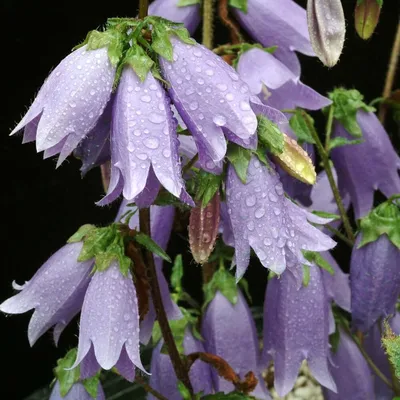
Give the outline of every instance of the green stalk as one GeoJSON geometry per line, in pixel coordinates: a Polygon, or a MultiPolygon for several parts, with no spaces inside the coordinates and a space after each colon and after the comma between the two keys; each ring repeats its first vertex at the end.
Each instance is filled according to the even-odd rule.
{"type": "Polygon", "coordinates": [[[214,0],[203,0],[203,18],[202,37],[202,41],[203,45],[209,49],[212,49],[213,45],[213,39],[214,31],[213,20],[214,14],[213,10],[214,6],[214,0]]]}
{"type": "Polygon", "coordinates": [[[139,5],[139,18],[141,19],[145,18],[148,14],[148,12],[149,0],[140,0],[139,5]]]}

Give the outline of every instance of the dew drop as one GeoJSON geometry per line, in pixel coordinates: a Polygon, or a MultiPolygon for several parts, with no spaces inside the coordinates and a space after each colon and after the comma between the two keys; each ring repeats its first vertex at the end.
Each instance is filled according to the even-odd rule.
{"type": "Polygon", "coordinates": [[[274,207],[273,211],[276,216],[280,215],[281,211],[279,208],[275,207],[274,207]]]}
{"type": "Polygon", "coordinates": [[[190,102],[189,108],[193,111],[197,109],[198,107],[198,103],[196,102],[192,102],[191,104],[190,102]]]}
{"type": "Polygon", "coordinates": [[[213,117],[213,122],[218,126],[224,126],[226,123],[227,122],[225,117],[221,115],[217,115],[213,117]]]}
{"type": "Polygon", "coordinates": [[[152,149],[157,149],[159,146],[159,140],[156,138],[149,137],[145,139],[144,139],[143,143],[147,148],[152,149]]]}
{"type": "Polygon", "coordinates": [[[241,101],[240,104],[240,109],[244,111],[250,110],[251,108],[248,102],[244,101],[241,101]]]}
{"type": "Polygon", "coordinates": [[[251,231],[255,230],[254,229],[254,223],[253,221],[249,221],[247,224],[247,228],[251,231]]]}
{"type": "Polygon", "coordinates": [[[214,71],[212,69],[208,69],[205,71],[206,75],[211,76],[212,76],[214,75],[214,71]]]}
{"type": "Polygon", "coordinates": [[[143,95],[145,96],[141,96],[141,101],[145,102],[146,103],[150,103],[151,101],[151,97],[148,95],[143,95]]]}
{"type": "Polygon", "coordinates": [[[254,206],[256,203],[256,197],[255,195],[251,195],[247,197],[245,201],[247,206],[250,207],[254,206]]]}
{"type": "Polygon", "coordinates": [[[226,96],[226,98],[228,101],[232,101],[234,98],[233,94],[232,93],[228,93],[226,96]]]}
{"type": "Polygon", "coordinates": [[[268,193],[269,200],[273,202],[277,202],[278,200],[277,196],[271,192],[268,193]]]}
{"type": "Polygon", "coordinates": [[[219,83],[219,84],[216,85],[219,90],[222,91],[226,91],[227,89],[227,85],[219,83]]]}
{"type": "Polygon", "coordinates": [[[269,238],[265,238],[263,242],[266,246],[270,246],[272,243],[272,242],[269,238]]]}
{"type": "Polygon", "coordinates": [[[258,219],[262,218],[265,214],[265,209],[263,208],[258,208],[255,212],[255,217],[258,219]]]}
{"type": "Polygon", "coordinates": [[[166,118],[164,114],[151,113],[148,118],[149,118],[150,121],[157,124],[164,122],[166,118]]]}
{"type": "Polygon", "coordinates": [[[202,58],[202,53],[199,49],[195,49],[193,52],[193,53],[195,56],[200,58],[201,56],[202,58]]]}
{"type": "Polygon", "coordinates": [[[148,157],[149,156],[145,153],[140,153],[136,155],[137,158],[143,161],[147,159],[148,157]]]}
{"type": "Polygon", "coordinates": [[[169,158],[171,155],[171,151],[167,149],[164,149],[162,153],[164,157],[169,158]]]}

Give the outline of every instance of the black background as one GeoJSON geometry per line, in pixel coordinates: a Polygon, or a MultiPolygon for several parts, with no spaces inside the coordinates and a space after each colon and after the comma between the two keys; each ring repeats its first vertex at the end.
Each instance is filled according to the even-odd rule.
{"type": "MultiPolygon", "coordinates": [[[[54,252],[64,244],[66,239],[83,223],[106,224],[114,218],[118,205],[101,209],[94,204],[102,194],[99,170],[90,171],[84,180],[80,178],[79,162],[71,158],[55,171],[55,159],[43,161],[41,155],[36,153],[34,144],[21,145],[21,136],[8,137],[9,132],[17,123],[51,69],[78,43],[84,39],[87,31],[98,27],[110,16],[135,16],[138,1],[67,1],[52,1],[2,0],[1,7],[2,36],[0,49],[2,69],[1,80],[0,138],[1,142],[1,224],[0,302],[12,295],[11,280],[21,283],[30,278],[41,264],[54,252]]],[[[315,58],[301,57],[303,68],[302,81],[323,93],[338,85],[361,90],[368,102],[381,94],[392,42],[399,15],[399,0],[385,0],[380,22],[372,39],[363,42],[356,34],[353,27],[353,11],[356,0],[343,0],[348,27],[344,52],[338,65],[329,71],[315,58]]],[[[2,368],[0,387],[0,399],[22,399],[34,390],[50,382],[56,359],[64,354],[66,348],[76,342],[76,322],[62,335],[59,350],[53,346],[50,333],[43,336],[31,350],[27,338],[27,325],[31,316],[27,315],[7,317],[0,315],[0,361],[2,368]]],[[[251,268],[248,277],[255,304],[261,305],[267,274],[258,266],[251,268]]],[[[192,265],[186,280],[190,288],[199,294],[200,282],[199,269],[192,265]]],[[[222,27],[218,26],[216,44],[225,44],[227,36],[222,27]]],[[[172,251],[187,244],[174,235],[170,246],[172,251]]],[[[338,249],[335,254],[341,259],[348,260],[348,252],[338,249]]],[[[305,0],[299,4],[305,5],[305,0]]]]}

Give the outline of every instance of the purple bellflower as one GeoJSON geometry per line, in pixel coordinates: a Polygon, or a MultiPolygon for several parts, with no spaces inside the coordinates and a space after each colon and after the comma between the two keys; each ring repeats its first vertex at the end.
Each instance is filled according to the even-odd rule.
{"type": "MultiPolygon", "coordinates": [[[[380,190],[385,196],[389,197],[400,192],[400,179],[398,171],[400,168],[400,158],[396,153],[385,130],[374,113],[365,111],[361,109],[357,111],[357,121],[361,129],[363,142],[354,146],[352,145],[343,146],[336,148],[332,151],[332,157],[338,176],[339,186],[340,190],[349,193],[354,210],[356,219],[364,217],[371,209],[373,205],[374,190],[380,190]]],[[[339,122],[335,122],[333,137],[342,137],[348,139],[354,139],[339,122]]]]}
{"type": "Polygon", "coordinates": [[[45,157],[60,153],[57,165],[58,167],[65,159],[89,133],[96,125],[110,99],[115,72],[115,68],[111,65],[107,53],[107,48],[102,48],[95,50],[88,50],[83,46],[70,54],[55,68],[43,85],[28,111],[21,121],[11,133],[12,135],[24,127],[24,143],[36,140],[37,151],[46,151],[45,157]]]}
{"type": "MultiPolygon", "coordinates": [[[[202,324],[202,335],[205,340],[204,344],[207,352],[217,355],[221,357],[230,364],[230,365],[242,379],[246,373],[250,371],[254,372],[259,381],[254,391],[249,394],[259,399],[271,399],[260,373],[260,352],[255,323],[248,305],[241,292],[238,289],[237,301],[234,306],[220,291],[217,291],[213,300],[209,303],[204,316],[202,324]]],[[[216,372],[212,371],[214,386],[216,392],[222,391],[226,393],[230,392],[234,390],[233,384],[218,376],[216,372]]]]}
{"type": "MultiPolygon", "coordinates": [[[[150,385],[169,400],[181,400],[182,397],[177,388],[178,381],[175,374],[169,355],[161,353],[164,342],[161,340],[154,349],[152,355],[150,385]]],[[[202,361],[198,360],[192,366],[189,373],[189,377],[195,393],[203,392],[204,395],[213,393],[213,389],[210,366],[202,361]]],[[[188,355],[195,352],[205,352],[202,342],[194,338],[189,328],[186,328],[183,343],[184,354],[188,355]]],[[[155,396],[149,395],[148,400],[155,400],[155,396]]]]}
{"type": "Polygon", "coordinates": [[[263,361],[267,366],[270,361],[274,361],[275,375],[274,386],[279,396],[284,397],[293,387],[302,362],[305,358],[311,371],[320,384],[334,391],[336,387],[328,368],[328,360],[329,348],[328,337],[329,323],[328,300],[324,287],[321,270],[314,265],[310,267],[310,280],[307,287],[303,286],[299,289],[295,279],[289,272],[285,271],[279,279],[275,277],[268,281],[264,306],[264,338],[263,361]]]}
{"type": "MultiPolygon", "coordinates": [[[[58,380],[56,382],[50,396],[50,400],[93,400],[93,398],[87,391],[83,384],[79,382],[75,383],[69,391],[66,396],[63,397],[60,392],[60,384],[58,380]]],[[[95,400],[105,400],[105,396],[104,392],[100,383],[99,383],[95,400]]]]}
{"type": "Polygon", "coordinates": [[[236,17],[254,40],[260,43],[265,47],[274,46],[279,46],[275,52],[275,56],[297,75],[300,75],[300,63],[294,51],[298,51],[309,56],[315,56],[310,41],[307,23],[306,11],[292,0],[248,0],[247,13],[242,12],[235,8],[232,8],[236,17]]]}
{"type": "Polygon", "coordinates": [[[352,339],[341,329],[339,329],[340,339],[338,347],[336,352],[332,354],[332,362],[329,368],[337,387],[337,394],[329,390],[324,390],[324,398],[327,400],[343,400],[347,399],[356,400],[376,400],[374,393],[373,381],[370,369],[365,359],[352,339]]]}
{"type": "Polygon", "coordinates": [[[1,312],[12,314],[20,314],[35,309],[30,321],[28,329],[28,337],[30,345],[33,346],[37,339],[54,325],[54,337],[56,344],[65,327],[80,310],[82,305],[84,296],[90,280],[90,272],[93,266],[93,260],[78,263],[77,259],[82,247],[82,242],[67,244],[50,257],[48,261],[39,269],[30,281],[21,286],[13,284],[14,288],[21,292],[4,301],[0,306],[1,312]]]}
{"type": "Polygon", "coordinates": [[[130,201],[136,199],[137,204],[144,207],[151,205],[157,194],[161,183],[168,191],[185,202],[194,205],[184,186],[181,176],[180,160],[178,154],[178,142],[176,130],[176,122],[171,112],[169,99],[159,81],[154,78],[150,72],[143,83],[131,67],[125,67],[123,71],[115,98],[113,109],[111,143],[111,155],[112,165],[110,186],[107,195],[97,204],[104,205],[116,199],[122,192],[124,197],[130,201]]]}
{"type": "Polygon", "coordinates": [[[232,67],[211,51],[199,44],[190,45],[182,42],[178,39],[171,37],[171,41],[173,45],[173,63],[160,57],[160,64],[164,78],[171,84],[169,92],[174,104],[186,125],[194,137],[199,153],[200,164],[205,170],[215,169],[215,162],[221,161],[224,157],[227,149],[225,136],[243,146],[251,148],[256,148],[256,139],[257,119],[250,102],[251,95],[247,84],[242,81],[232,67]]]}
{"type": "Polygon", "coordinates": [[[154,0],[149,6],[148,14],[161,17],[175,22],[183,23],[191,35],[195,32],[200,22],[201,17],[200,12],[200,4],[194,4],[182,6],[178,6],[179,0],[154,0]]]}
{"type": "Polygon", "coordinates": [[[331,221],[312,214],[298,206],[284,196],[284,191],[278,175],[272,166],[266,166],[260,163],[254,156],[249,162],[247,183],[243,184],[232,166],[229,166],[226,187],[227,207],[235,243],[236,278],[240,279],[248,267],[250,256],[250,246],[254,250],[263,266],[270,269],[279,275],[287,268],[295,275],[299,285],[302,280],[302,264],[310,265],[302,254],[302,250],[317,251],[325,251],[335,247],[335,242],[310,223],[325,223],[331,221]]]}

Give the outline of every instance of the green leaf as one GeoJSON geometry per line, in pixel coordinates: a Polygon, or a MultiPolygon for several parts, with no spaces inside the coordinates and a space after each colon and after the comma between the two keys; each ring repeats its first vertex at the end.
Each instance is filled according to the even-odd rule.
{"type": "Polygon", "coordinates": [[[77,232],[74,233],[67,241],[67,243],[73,243],[82,241],[87,234],[92,230],[96,227],[95,226],[90,224],[85,224],[80,227],[77,232]]]}
{"type": "Polygon", "coordinates": [[[376,110],[363,102],[363,95],[358,91],[354,89],[350,90],[347,90],[343,88],[337,88],[327,96],[333,101],[334,109],[333,117],[337,119],[350,134],[356,137],[362,137],[362,132],[356,118],[358,110],[362,110],[368,112],[372,112],[376,110]]]}
{"type": "Polygon", "coordinates": [[[248,281],[244,278],[242,277],[238,283],[238,284],[247,297],[250,303],[252,303],[252,297],[249,290],[249,286],[248,281]]]}
{"type": "Polygon", "coordinates": [[[226,393],[220,392],[215,394],[207,395],[201,398],[203,400],[253,400],[256,398],[255,397],[243,394],[244,393],[237,392],[233,392],[225,394],[226,393]]]}
{"type": "Polygon", "coordinates": [[[57,360],[57,366],[54,370],[54,373],[60,385],[60,393],[62,397],[65,397],[74,384],[79,381],[80,375],[80,367],[78,366],[70,371],[68,368],[72,367],[76,359],[77,351],[76,347],[67,352],[64,358],[57,360]]]}
{"type": "Polygon", "coordinates": [[[178,0],[177,5],[179,7],[183,7],[196,4],[201,4],[201,0],[178,0]]]}
{"type": "Polygon", "coordinates": [[[180,293],[182,292],[182,280],[184,272],[183,266],[182,255],[180,254],[176,256],[172,269],[171,278],[171,285],[175,292],[180,293]]]}
{"type": "Polygon", "coordinates": [[[181,394],[183,400],[191,400],[192,398],[190,391],[188,390],[184,384],[180,381],[178,381],[177,385],[179,393],[181,394]]]}
{"type": "Polygon", "coordinates": [[[191,38],[189,33],[187,29],[183,27],[181,28],[173,28],[169,31],[173,34],[177,36],[183,42],[187,44],[190,44],[193,45],[197,43],[191,38]]]}
{"type": "Polygon", "coordinates": [[[172,262],[171,258],[168,255],[152,238],[145,234],[141,232],[139,232],[134,236],[134,240],[150,251],[158,256],[168,262],[172,262]]]}
{"type": "Polygon", "coordinates": [[[174,207],[178,207],[181,209],[185,210],[190,209],[190,207],[184,203],[183,203],[177,198],[169,192],[165,190],[161,189],[158,194],[157,197],[154,202],[154,205],[163,206],[168,206],[173,205],[174,207]]]}
{"type": "Polygon", "coordinates": [[[382,339],[382,343],[385,349],[386,354],[387,354],[391,364],[393,365],[396,377],[400,380],[400,336],[396,336],[392,330],[387,320],[384,320],[384,334],[382,339]]]}
{"type": "Polygon", "coordinates": [[[329,141],[329,146],[328,148],[329,152],[333,149],[339,147],[347,145],[354,145],[359,144],[364,142],[364,140],[363,139],[349,140],[346,138],[338,136],[334,138],[329,141]]]}
{"type": "Polygon", "coordinates": [[[332,275],[334,275],[335,272],[333,268],[320,254],[321,253],[310,251],[304,250],[302,251],[304,256],[307,261],[312,262],[332,275]]]}
{"type": "Polygon", "coordinates": [[[248,0],[229,0],[229,6],[236,8],[240,10],[245,13],[247,13],[248,6],[247,1],[248,0]]]}
{"type": "Polygon", "coordinates": [[[151,46],[154,51],[161,56],[167,60],[171,62],[173,61],[173,47],[170,40],[168,31],[166,26],[161,24],[154,24],[152,32],[152,42],[151,46]]]}
{"type": "Polygon", "coordinates": [[[307,265],[303,265],[303,286],[306,287],[308,286],[310,279],[310,267],[307,265]]]}
{"type": "Polygon", "coordinates": [[[127,37],[123,33],[118,30],[114,29],[110,29],[103,32],[95,31],[97,30],[92,31],[88,34],[87,43],[87,50],[93,50],[98,49],[104,47],[108,47],[108,56],[112,65],[117,66],[122,57],[124,46],[125,46],[127,37]]]}
{"type": "Polygon", "coordinates": [[[215,175],[202,170],[196,175],[196,192],[195,199],[202,202],[202,206],[206,207],[218,190],[223,180],[223,175],[215,175]]]}
{"type": "Polygon", "coordinates": [[[335,323],[336,327],[334,333],[330,334],[329,337],[329,342],[331,347],[331,351],[334,353],[336,353],[339,345],[340,339],[340,333],[337,321],[335,319],[335,323]]]}
{"type": "Polygon", "coordinates": [[[295,133],[298,139],[298,143],[301,144],[306,143],[310,143],[314,144],[316,140],[314,140],[311,132],[305,119],[307,117],[309,124],[314,125],[314,120],[310,115],[298,108],[296,108],[295,112],[291,118],[289,122],[290,126],[295,133]]]}
{"type": "Polygon", "coordinates": [[[360,227],[361,241],[358,247],[359,248],[378,239],[381,235],[386,234],[391,242],[398,248],[400,249],[400,201],[398,205],[393,200],[388,200],[380,205],[370,212],[367,216],[360,220],[360,227]]]}
{"type": "Polygon", "coordinates": [[[203,307],[204,308],[212,301],[217,291],[220,291],[228,300],[231,304],[235,305],[237,301],[237,288],[236,281],[233,275],[228,272],[225,268],[221,267],[214,274],[210,282],[203,285],[204,298],[204,302],[203,307]]]}
{"type": "Polygon", "coordinates": [[[276,155],[282,153],[284,149],[284,138],[282,133],[277,125],[262,115],[257,115],[258,124],[257,131],[259,140],[272,154],[276,155]]]}
{"type": "Polygon", "coordinates": [[[236,172],[240,180],[245,184],[247,180],[247,172],[251,157],[252,152],[251,151],[240,146],[230,142],[228,145],[227,153],[226,156],[235,169],[236,172]]]}
{"type": "Polygon", "coordinates": [[[92,377],[84,380],[82,382],[83,385],[90,396],[95,399],[97,398],[99,383],[100,383],[99,374],[97,375],[92,377]]]}
{"type": "Polygon", "coordinates": [[[105,251],[107,248],[113,241],[115,237],[115,232],[113,226],[108,226],[110,227],[91,229],[93,230],[89,231],[84,240],[84,244],[78,258],[80,262],[89,260],[89,259],[93,258],[98,254],[105,251]]]}
{"type": "Polygon", "coordinates": [[[123,63],[130,65],[137,75],[142,82],[146,79],[148,73],[154,65],[154,61],[147,55],[143,48],[137,45],[134,45],[128,49],[125,56],[123,63]]]}
{"type": "Polygon", "coordinates": [[[323,218],[335,220],[339,220],[341,219],[340,215],[330,213],[322,211],[312,211],[312,214],[314,214],[318,216],[323,218]]]}

